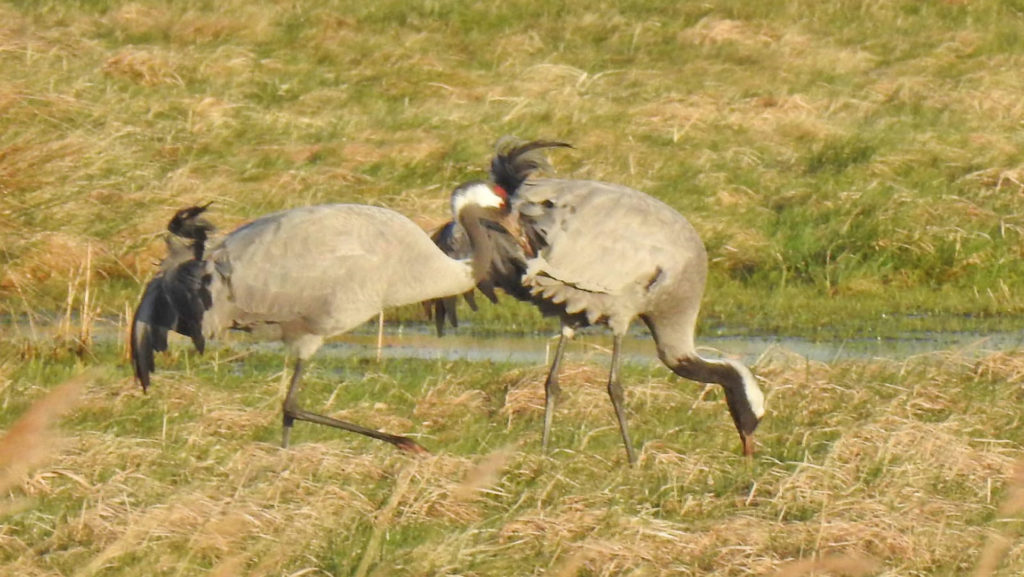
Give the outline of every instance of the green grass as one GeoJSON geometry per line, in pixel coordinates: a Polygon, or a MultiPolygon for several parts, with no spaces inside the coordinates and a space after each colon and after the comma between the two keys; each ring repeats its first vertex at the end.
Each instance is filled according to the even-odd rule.
{"type": "MultiPolygon", "coordinates": [[[[447,193],[460,181],[482,176],[493,141],[503,134],[570,140],[578,151],[554,153],[554,164],[563,175],[616,181],[651,192],[690,216],[708,244],[714,270],[705,305],[738,331],[817,334],[813,323],[774,320],[792,316],[790,293],[812,309],[837,307],[852,315],[830,319],[835,330],[849,336],[872,322],[891,335],[907,328],[877,320],[904,316],[1020,318],[1021,172],[1019,41],[1020,7],[1010,2],[889,3],[860,7],[831,3],[537,3],[399,2],[276,5],[159,3],[6,3],[0,153],[4,197],[1,296],[8,314],[60,309],[87,250],[94,251],[95,305],[103,316],[118,315],[160,255],[159,233],[175,207],[213,199],[216,219],[226,228],[267,211],[316,202],[348,201],[386,204],[433,226],[445,219],[447,193]],[[832,302],[859,299],[858,308],[832,302]]],[[[538,325],[523,308],[511,311],[520,324],[538,325]]]]}

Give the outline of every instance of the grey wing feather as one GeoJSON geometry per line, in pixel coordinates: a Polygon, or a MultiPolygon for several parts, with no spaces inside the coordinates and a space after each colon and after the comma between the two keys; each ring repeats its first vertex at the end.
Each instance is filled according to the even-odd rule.
{"type": "Polygon", "coordinates": [[[627,187],[587,181],[539,180],[528,182],[521,188],[516,202],[526,234],[537,249],[537,258],[531,259],[524,280],[533,295],[564,305],[569,313],[586,311],[590,321],[617,313],[622,308],[640,309],[647,290],[659,279],[666,268],[687,257],[685,252],[689,242],[680,242],[680,236],[697,235],[682,216],[656,199],[627,187]]]}

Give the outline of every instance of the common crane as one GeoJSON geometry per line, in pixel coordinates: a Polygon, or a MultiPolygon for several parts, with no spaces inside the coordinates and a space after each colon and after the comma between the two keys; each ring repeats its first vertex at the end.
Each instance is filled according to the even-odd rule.
{"type": "MultiPolygon", "coordinates": [[[[504,214],[484,229],[492,239],[499,266],[492,265],[488,281],[516,298],[534,303],[544,314],[561,318],[561,333],[545,383],[545,406],[542,447],[547,450],[555,405],[560,392],[559,369],[566,343],[577,328],[598,324],[608,325],[613,335],[612,361],[607,386],[630,464],[637,460],[628,430],[619,373],[622,340],[634,318],[639,317],[651,331],[661,361],[677,375],[694,381],[720,384],[724,388],[728,409],[741,438],[743,455],[754,454],[754,432],[765,412],[764,396],[750,370],[738,361],[703,359],[695,350],[694,333],[707,273],[707,256],[703,243],[690,223],[676,210],[649,195],[621,185],[593,181],[529,177],[547,165],[541,149],[570,146],[564,143],[540,141],[524,143],[502,138],[491,163],[491,180],[466,183],[452,194],[468,197],[506,199],[504,214]]],[[[454,301],[436,303],[443,318],[454,301]]]]}
{"type": "Polygon", "coordinates": [[[154,351],[166,351],[168,330],[190,337],[201,353],[207,338],[225,329],[247,330],[282,340],[297,358],[283,406],[283,447],[287,447],[294,420],[313,422],[373,437],[405,450],[422,452],[426,450],[410,439],[381,432],[301,409],[297,400],[304,365],[329,336],[345,333],[377,315],[381,309],[464,293],[483,281],[493,257],[489,254],[490,238],[481,232],[480,220],[499,205],[490,197],[481,197],[482,205],[471,198],[458,206],[457,219],[475,248],[468,261],[452,259],[439,250],[427,234],[405,216],[385,208],[351,204],[335,204],[296,208],[264,216],[244,225],[207,247],[206,242],[214,227],[202,217],[206,205],[179,210],[169,224],[168,253],[159,273],[149,282],[133,317],[131,340],[131,357],[135,375],[145,391],[150,385],[150,374],[155,370],[154,351]]]}

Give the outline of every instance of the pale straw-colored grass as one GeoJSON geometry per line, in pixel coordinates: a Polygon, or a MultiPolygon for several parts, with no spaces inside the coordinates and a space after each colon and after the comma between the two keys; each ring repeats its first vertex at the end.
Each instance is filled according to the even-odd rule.
{"type": "MultiPolygon", "coordinates": [[[[1020,64],[1011,9],[989,1],[927,5],[812,3],[724,6],[501,3],[262,4],[236,1],[212,4],[0,5],[1,116],[0,163],[0,314],[40,319],[63,314],[72,337],[93,334],[77,318],[123,316],[162,255],[165,223],[176,208],[213,200],[222,231],[269,211],[319,202],[367,202],[399,209],[428,229],[447,219],[447,195],[455,183],[484,176],[494,140],[506,133],[571,141],[578,149],[551,154],[560,175],[615,181],[652,192],[685,213],[708,244],[713,274],[704,306],[714,322],[783,325],[806,331],[837,324],[884,329],[880,313],[998,324],[1021,312],[1014,261],[1021,256],[1020,64]]],[[[436,454],[421,459],[304,422],[287,452],[278,447],[283,378],[242,380],[238,362],[284,366],[261,358],[193,357],[175,340],[145,399],[129,379],[122,354],[96,339],[77,350],[5,336],[0,344],[0,395],[7,471],[0,573],[16,575],[713,575],[1015,575],[1024,572],[1020,503],[1020,405],[1024,368],[1016,351],[985,355],[974,349],[901,360],[814,361],[777,349],[754,367],[768,396],[769,415],[758,431],[759,455],[749,463],[740,458],[720,390],[682,383],[663,368],[631,367],[625,394],[641,463],[627,470],[606,393],[607,359],[566,364],[555,427],[574,436],[545,455],[539,450],[545,367],[510,367],[500,376],[471,363],[430,366],[427,377],[390,374],[399,359],[336,386],[312,374],[309,408],[401,434],[419,435],[436,454]],[[86,364],[105,367],[55,430],[58,400],[31,405],[86,364]],[[341,403],[350,386],[360,401],[341,403]]]]}
{"type": "MultiPolygon", "coordinates": [[[[251,439],[267,428],[278,435],[278,377],[238,390],[196,382],[194,376],[164,372],[144,406],[158,403],[167,429],[154,435],[110,435],[94,424],[68,431],[60,449],[17,483],[24,500],[9,505],[18,522],[0,541],[8,570],[27,575],[52,575],[50,568],[74,566],[75,575],[122,574],[141,563],[171,572],[266,575],[324,571],[329,564],[362,575],[491,572],[519,569],[523,574],[666,575],[897,575],[953,568],[981,576],[1000,575],[1021,565],[1019,451],[985,420],[1006,422],[1012,407],[987,407],[939,418],[970,399],[972,382],[1018,384],[1020,368],[1015,355],[930,355],[902,361],[811,362],[779,349],[757,364],[773,411],[760,435],[761,453],[747,464],[732,451],[707,447],[720,434],[732,439],[721,400],[701,399],[701,389],[666,380],[661,369],[627,386],[629,408],[639,422],[670,408],[653,428],[645,422],[640,463],[634,470],[622,466],[619,443],[595,446],[585,441],[541,456],[537,435],[520,436],[540,425],[543,367],[512,370],[502,382],[481,381],[472,366],[451,366],[446,377],[422,388],[424,399],[409,408],[410,415],[385,404],[350,407],[335,414],[401,431],[403,418],[412,431],[429,422],[432,435],[481,434],[507,444],[484,452],[412,457],[338,433],[320,441],[299,441],[287,450],[251,439]],[[791,441],[805,449],[802,461],[780,461],[775,457],[791,441]],[[691,439],[687,432],[709,417],[714,425],[691,439]],[[74,514],[66,517],[44,504],[63,502],[74,514]],[[504,390],[504,406],[488,417],[491,405],[504,390]],[[33,554],[42,547],[55,549],[48,557],[33,554]],[[22,521],[49,528],[41,535],[22,521]],[[464,430],[483,416],[479,430],[464,430]],[[174,417],[187,408],[194,417],[174,417]]],[[[603,366],[568,364],[562,381],[564,394],[556,422],[588,434],[611,426],[603,366]]],[[[139,393],[109,395],[92,387],[81,401],[80,409],[129,420],[139,393]]],[[[389,381],[371,369],[368,378],[380,385],[389,381]]]]}
{"type": "Polygon", "coordinates": [[[0,492],[5,492],[25,481],[27,475],[50,458],[60,442],[60,435],[53,430],[57,419],[72,408],[95,377],[87,372],[64,383],[50,391],[42,398],[34,403],[8,429],[0,441],[0,492]]]}

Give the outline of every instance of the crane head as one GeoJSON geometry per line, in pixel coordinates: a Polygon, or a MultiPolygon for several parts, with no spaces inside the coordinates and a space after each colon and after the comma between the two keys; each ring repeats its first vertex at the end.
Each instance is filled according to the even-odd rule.
{"type": "Polygon", "coordinates": [[[201,205],[188,207],[177,211],[168,224],[168,231],[177,236],[188,239],[205,241],[210,233],[214,232],[216,228],[213,224],[201,216],[208,208],[212,202],[201,205]]]}
{"type": "Polygon", "coordinates": [[[742,442],[744,456],[751,457],[754,453],[754,432],[765,414],[765,396],[758,386],[756,378],[748,368],[740,363],[731,360],[727,360],[723,362],[734,369],[739,382],[725,383],[725,390],[727,403],[730,413],[733,418],[742,442]]]}
{"type": "Polygon", "coordinates": [[[492,208],[503,211],[508,211],[508,195],[504,189],[499,186],[482,181],[471,181],[458,186],[453,192],[451,198],[451,206],[453,218],[457,223],[462,210],[467,206],[472,205],[485,208],[492,208]]]}

